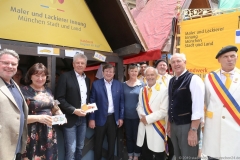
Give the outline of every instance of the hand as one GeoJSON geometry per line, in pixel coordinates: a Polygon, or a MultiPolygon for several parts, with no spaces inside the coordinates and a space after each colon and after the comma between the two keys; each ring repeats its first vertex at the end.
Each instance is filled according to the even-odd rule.
{"type": "Polygon", "coordinates": [[[30,104],[30,100],[28,99],[26,99],[27,106],[28,105],[30,104]]]}
{"type": "Polygon", "coordinates": [[[118,128],[120,128],[123,124],[123,120],[121,119],[119,119],[118,122],[118,128]]]}
{"type": "Polygon", "coordinates": [[[79,109],[75,109],[74,114],[78,116],[82,116],[82,117],[86,116],[86,112],[82,111],[84,110],[79,109]]]}
{"type": "Polygon", "coordinates": [[[52,117],[48,115],[38,115],[38,122],[41,123],[46,124],[48,126],[52,126],[52,117]]]}
{"type": "Polygon", "coordinates": [[[145,125],[147,125],[148,124],[146,120],[146,116],[145,115],[141,115],[141,117],[140,121],[145,125]]]}
{"type": "Polygon", "coordinates": [[[90,128],[94,129],[95,127],[95,120],[90,120],[89,123],[89,128],[90,128]]]}
{"type": "Polygon", "coordinates": [[[170,122],[167,123],[167,128],[166,132],[169,137],[171,136],[171,129],[170,122]]]}
{"type": "Polygon", "coordinates": [[[193,131],[191,129],[188,133],[188,145],[192,146],[193,147],[194,147],[198,144],[197,131],[193,131]]]}
{"type": "Polygon", "coordinates": [[[60,109],[56,111],[55,114],[56,115],[62,115],[63,114],[61,110],[60,109]]]}

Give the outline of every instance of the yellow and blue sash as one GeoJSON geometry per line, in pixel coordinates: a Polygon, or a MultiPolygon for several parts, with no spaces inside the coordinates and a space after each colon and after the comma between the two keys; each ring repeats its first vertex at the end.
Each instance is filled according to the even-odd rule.
{"type": "MultiPolygon", "coordinates": [[[[144,87],[142,94],[142,98],[144,110],[146,115],[148,115],[152,113],[152,111],[149,105],[149,102],[147,94],[147,87],[144,87]]],[[[152,124],[154,128],[157,132],[162,138],[165,142],[165,130],[163,126],[160,121],[160,120],[152,124]]]]}
{"type": "Polygon", "coordinates": [[[240,107],[239,105],[231,94],[222,82],[218,76],[215,72],[211,72],[208,76],[209,80],[213,87],[215,91],[219,98],[227,109],[232,116],[239,125],[240,125],[240,107]]]}

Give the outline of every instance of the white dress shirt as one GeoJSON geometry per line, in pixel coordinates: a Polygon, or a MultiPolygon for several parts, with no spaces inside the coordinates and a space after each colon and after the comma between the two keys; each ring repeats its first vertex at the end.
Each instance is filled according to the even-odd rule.
{"type": "Polygon", "coordinates": [[[158,74],[158,76],[157,83],[161,83],[160,84],[164,83],[166,86],[167,88],[169,85],[170,79],[173,77],[167,73],[163,74],[165,75],[162,75],[158,74]],[[165,84],[162,79],[163,76],[165,77],[164,82],[165,80],[165,84]]]}
{"type": "Polygon", "coordinates": [[[220,77],[223,84],[225,84],[226,79],[226,75],[225,77],[224,73],[230,73],[230,77],[232,81],[234,75],[234,71],[235,73],[234,68],[232,71],[228,72],[226,72],[221,69],[220,72],[220,77]]]}
{"type": "Polygon", "coordinates": [[[104,78],[105,85],[107,90],[108,104],[108,113],[114,113],[114,106],[113,101],[111,88],[113,80],[112,80],[109,82],[107,82],[104,78]]]}
{"type": "Polygon", "coordinates": [[[80,75],[76,72],[75,72],[79,86],[80,90],[81,106],[85,104],[86,104],[87,96],[87,88],[85,80],[86,76],[84,73],[81,75],[80,75]]]}
{"type": "MultiPolygon", "coordinates": [[[[205,89],[204,84],[202,80],[199,76],[195,75],[193,75],[190,84],[190,89],[192,101],[192,113],[191,120],[196,120],[204,118],[204,103],[205,89]]],[[[185,68],[185,70],[180,76],[186,72],[187,71],[185,68]]],[[[179,77],[176,77],[176,81],[178,78],[179,77]]]]}

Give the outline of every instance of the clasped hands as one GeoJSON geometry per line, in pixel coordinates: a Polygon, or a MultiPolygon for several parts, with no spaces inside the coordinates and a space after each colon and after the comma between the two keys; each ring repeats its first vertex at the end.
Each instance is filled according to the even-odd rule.
{"type": "Polygon", "coordinates": [[[141,117],[140,121],[145,125],[147,125],[148,124],[146,119],[146,115],[141,115],[141,117]]]}

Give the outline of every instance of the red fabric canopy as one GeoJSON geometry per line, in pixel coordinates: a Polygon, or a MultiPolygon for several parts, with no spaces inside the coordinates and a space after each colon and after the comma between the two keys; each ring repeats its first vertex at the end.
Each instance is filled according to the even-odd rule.
{"type": "MultiPolygon", "coordinates": [[[[87,71],[98,70],[98,69],[100,65],[99,63],[99,65],[89,66],[86,67],[84,71],[87,71]]],[[[109,63],[112,64],[114,67],[115,65],[115,63],[111,62],[109,63]]]]}
{"type": "Polygon", "coordinates": [[[124,63],[125,64],[135,63],[145,61],[156,60],[161,58],[161,50],[157,49],[158,50],[151,50],[146,52],[142,52],[137,55],[135,55],[131,57],[124,58],[123,64],[124,63]]]}
{"type": "MultiPolygon", "coordinates": [[[[172,19],[175,15],[175,9],[177,6],[177,0],[136,0],[136,8],[132,9],[131,12],[142,36],[144,39],[149,50],[133,57],[129,58],[128,57],[124,58],[124,64],[134,63],[144,61],[156,60],[161,58],[161,49],[163,48],[170,33],[172,25],[172,19]]],[[[181,0],[181,6],[185,1],[186,0],[181,0]]]]}

